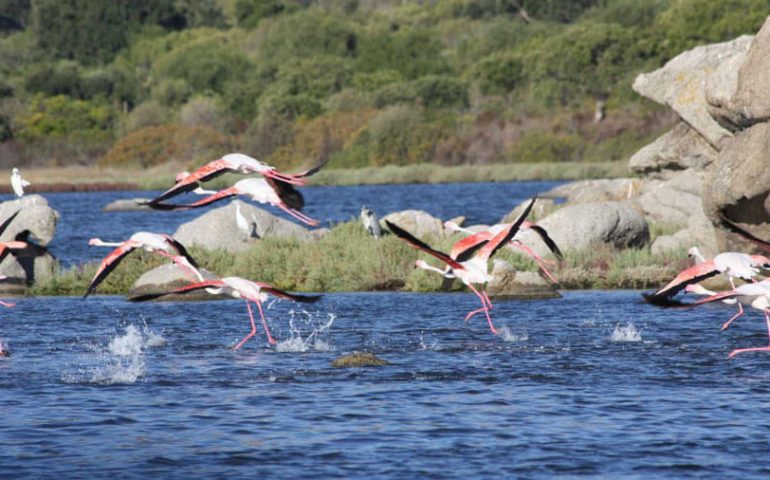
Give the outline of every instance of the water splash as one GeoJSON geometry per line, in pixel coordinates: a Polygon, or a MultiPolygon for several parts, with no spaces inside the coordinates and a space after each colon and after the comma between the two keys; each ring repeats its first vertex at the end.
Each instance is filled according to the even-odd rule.
{"type": "Polygon", "coordinates": [[[638,342],[642,341],[641,331],[636,328],[630,321],[627,325],[623,326],[619,324],[616,325],[610,337],[610,341],[615,342],[638,342]]]}
{"type": "Polygon", "coordinates": [[[291,336],[289,339],[281,341],[276,345],[276,351],[281,352],[306,352],[311,350],[316,351],[333,351],[334,349],[332,345],[322,337],[329,331],[337,317],[332,313],[327,314],[326,322],[317,326],[316,314],[303,310],[298,313],[293,310],[289,310],[289,325],[291,336]],[[308,326],[312,330],[303,338],[303,332],[308,326]],[[298,324],[302,324],[301,328],[298,324]]]}
{"type": "Polygon", "coordinates": [[[154,348],[166,345],[166,338],[149,329],[145,321],[143,330],[132,324],[128,325],[122,335],[117,335],[110,339],[106,347],[100,346],[93,346],[91,350],[97,354],[95,359],[90,358],[94,365],[86,366],[80,365],[77,374],[65,374],[62,380],[68,383],[86,383],[106,385],[121,384],[133,384],[146,375],[147,371],[146,359],[144,353],[147,348],[154,348]]]}
{"type": "Polygon", "coordinates": [[[529,340],[528,333],[524,332],[525,333],[516,334],[510,331],[510,330],[507,326],[503,326],[498,328],[500,338],[506,342],[525,342],[529,340]]]}

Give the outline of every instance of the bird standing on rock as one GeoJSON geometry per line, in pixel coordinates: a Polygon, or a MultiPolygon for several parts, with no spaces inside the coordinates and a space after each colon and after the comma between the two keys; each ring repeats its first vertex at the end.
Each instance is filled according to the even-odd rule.
{"type": "Polygon", "coordinates": [[[11,185],[14,192],[17,197],[21,198],[24,194],[24,188],[30,186],[30,182],[22,178],[18,168],[13,168],[11,178],[11,185]]]}

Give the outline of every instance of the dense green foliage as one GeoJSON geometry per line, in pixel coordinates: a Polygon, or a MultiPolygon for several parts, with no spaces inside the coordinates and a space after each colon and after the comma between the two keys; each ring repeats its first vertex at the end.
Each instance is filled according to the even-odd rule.
{"type": "Polygon", "coordinates": [[[287,169],[329,157],[331,169],[431,163],[448,165],[526,162],[621,160],[662,130],[668,120],[629,89],[635,75],[658,67],[688,47],[755,33],[770,11],[770,0],[447,0],[438,1],[306,0],[0,0],[0,141],[10,142],[24,161],[46,162],[46,154],[56,147],[58,164],[72,161],[120,165],[148,165],[163,162],[170,149],[157,134],[182,127],[204,129],[192,148],[200,161],[223,146],[243,151],[287,169]],[[593,122],[595,108],[607,108],[603,122],[593,122]]]}

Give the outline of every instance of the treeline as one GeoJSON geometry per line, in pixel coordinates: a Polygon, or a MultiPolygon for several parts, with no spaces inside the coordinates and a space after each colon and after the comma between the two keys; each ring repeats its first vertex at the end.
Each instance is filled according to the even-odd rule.
{"type": "Polygon", "coordinates": [[[686,48],[756,32],[770,11],[770,0],[150,0],[0,0],[0,166],[85,164],[149,166],[168,161],[199,163],[228,151],[241,150],[285,169],[331,157],[331,168],[432,162],[443,164],[611,160],[624,158],[658,132],[667,114],[639,98],[629,89],[635,74],[656,68],[686,48]]]}

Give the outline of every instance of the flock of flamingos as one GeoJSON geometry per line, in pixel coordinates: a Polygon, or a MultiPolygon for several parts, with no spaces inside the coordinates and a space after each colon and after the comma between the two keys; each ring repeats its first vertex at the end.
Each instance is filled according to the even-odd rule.
{"type": "MultiPolygon", "coordinates": [[[[154,209],[167,210],[199,208],[230,197],[244,195],[259,203],[267,203],[280,209],[306,225],[316,226],[319,222],[300,212],[304,205],[303,195],[294,187],[307,185],[307,178],[322,168],[325,162],[301,173],[286,174],[267,164],[244,154],[233,153],[206,164],[191,173],[183,172],[177,175],[175,184],[156,198],[144,204],[154,209]],[[203,190],[201,184],[225,173],[253,175],[219,191],[203,190]],[[172,204],[165,201],[186,192],[207,196],[190,204],[172,204]]],[[[760,270],[770,270],[770,258],[738,252],[724,252],[707,261],[694,246],[689,252],[696,264],[682,271],[666,285],[653,293],[644,294],[645,300],[651,304],[664,307],[689,307],[716,301],[737,305],[737,312],[721,326],[723,330],[744,313],[743,303],[763,312],[767,324],[769,346],[735,349],[729,355],[728,359],[740,353],[755,351],[770,351],[770,278],[758,280],[760,270]],[[732,289],[721,292],[710,291],[698,283],[719,274],[727,275],[732,289]],[[700,300],[684,303],[673,298],[682,291],[702,296],[700,300]],[[734,278],[744,280],[743,284],[736,286],[734,278]]],[[[532,197],[513,223],[495,225],[482,232],[467,231],[451,221],[444,224],[447,230],[466,233],[465,237],[454,244],[449,253],[438,251],[396,224],[386,221],[386,225],[392,233],[412,247],[433,257],[442,264],[442,269],[422,260],[415,260],[415,267],[434,272],[448,279],[458,279],[479,298],[481,306],[465,315],[465,321],[483,311],[492,334],[498,334],[490,315],[493,305],[484,287],[492,279],[488,268],[489,260],[503,247],[515,248],[531,256],[538,264],[542,273],[555,283],[555,279],[545,266],[547,262],[516,238],[518,232],[529,229],[535,231],[558,259],[562,258],[559,248],[542,227],[526,220],[536,200],[532,197]]],[[[181,268],[189,279],[189,284],[172,290],[133,297],[131,301],[145,301],[172,294],[182,294],[202,290],[214,295],[226,295],[246,301],[252,330],[232,349],[237,350],[257,333],[257,329],[251,304],[256,305],[268,342],[273,346],[276,342],[270,332],[262,305],[269,295],[298,302],[316,302],[321,295],[302,295],[286,292],[265,283],[237,277],[205,278],[195,261],[182,244],[169,235],[147,232],[137,232],[123,242],[106,242],[96,238],[90,240],[88,245],[115,247],[101,262],[83,297],[90,295],[127,255],[138,248],[165,256],[181,268]]],[[[0,243],[0,261],[27,246],[26,237],[0,243]]],[[[760,239],[725,219],[725,227],[769,251],[770,243],[760,239]]],[[[13,190],[19,198],[29,184],[14,167],[11,178],[13,190]]],[[[11,224],[20,211],[16,211],[0,225],[0,234],[11,224]]],[[[10,355],[0,342],[0,358],[10,355]]],[[[13,303],[0,301],[1,306],[14,307],[13,303]]]]}

